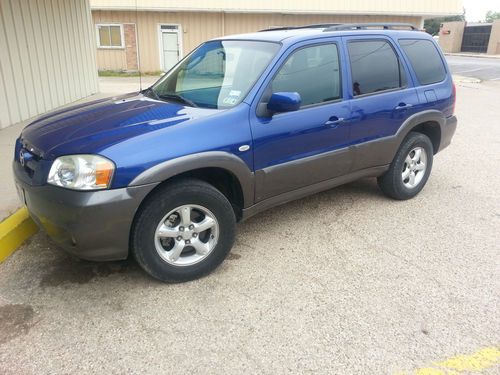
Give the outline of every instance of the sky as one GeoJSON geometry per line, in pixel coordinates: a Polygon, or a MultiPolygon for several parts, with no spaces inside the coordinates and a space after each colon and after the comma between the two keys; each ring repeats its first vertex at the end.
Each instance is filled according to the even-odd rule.
{"type": "Polygon", "coordinates": [[[463,0],[465,11],[466,9],[466,21],[471,22],[484,21],[486,12],[490,10],[500,12],[500,0],[463,0]]]}

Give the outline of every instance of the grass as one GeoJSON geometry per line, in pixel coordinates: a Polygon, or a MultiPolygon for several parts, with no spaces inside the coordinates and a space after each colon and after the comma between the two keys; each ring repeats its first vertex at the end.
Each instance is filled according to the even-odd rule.
{"type": "MultiPolygon", "coordinates": [[[[97,74],[101,77],[138,77],[140,72],[134,71],[112,70],[99,70],[97,74]]],[[[160,71],[154,71],[150,72],[142,72],[142,76],[159,76],[164,72],[160,71]]]]}

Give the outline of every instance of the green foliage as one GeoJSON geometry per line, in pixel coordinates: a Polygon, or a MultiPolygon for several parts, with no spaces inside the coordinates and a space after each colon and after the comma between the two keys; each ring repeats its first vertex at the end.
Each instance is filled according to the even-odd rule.
{"type": "Polygon", "coordinates": [[[489,10],[486,14],[485,20],[487,23],[491,23],[495,20],[496,20],[500,19],[500,12],[496,12],[489,10]]]}
{"type": "Polygon", "coordinates": [[[438,18],[428,19],[424,21],[424,28],[426,32],[434,36],[434,35],[438,35],[440,29],[440,25],[444,22],[459,21],[464,21],[465,19],[465,15],[458,15],[456,16],[442,17],[438,18]]]}

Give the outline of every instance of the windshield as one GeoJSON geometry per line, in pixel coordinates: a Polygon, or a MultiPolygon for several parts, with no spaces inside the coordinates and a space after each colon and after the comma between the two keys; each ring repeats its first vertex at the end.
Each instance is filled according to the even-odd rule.
{"type": "Polygon", "coordinates": [[[199,107],[220,109],[233,107],[241,102],[272,59],[280,47],[277,43],[254,41],[219,40],[208,42],[202,45],[192,53],[151,88],[153,95],[161,100],[182,102],[184,104],[199,107]]]}

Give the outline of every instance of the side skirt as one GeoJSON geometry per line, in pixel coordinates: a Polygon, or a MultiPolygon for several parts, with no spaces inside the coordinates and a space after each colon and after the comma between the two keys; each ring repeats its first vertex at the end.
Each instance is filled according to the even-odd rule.
{"type": "Polygon", "coordinates": [[[381,166],[373,167],[360,170],[341,176],[291,191],[266,199],[242,210],[242,220],[245,220],[261,212],[273,207],[323,191],[366,177],[378,177],[388,170],[390,165],[389,164],[381,166]]]}

